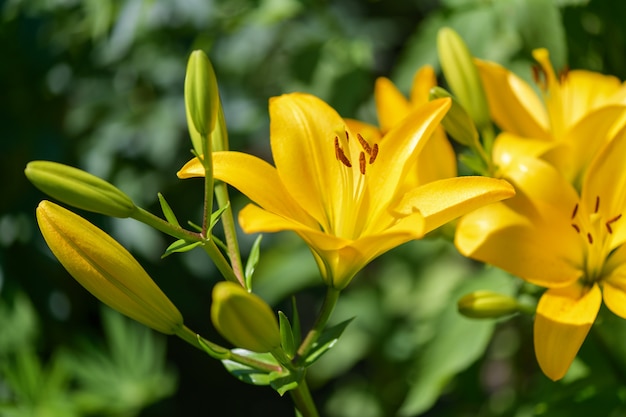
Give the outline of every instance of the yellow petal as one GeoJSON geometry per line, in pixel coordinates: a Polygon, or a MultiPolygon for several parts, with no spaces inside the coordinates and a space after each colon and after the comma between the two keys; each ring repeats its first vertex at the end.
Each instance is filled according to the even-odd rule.
{"type": "Polygon", "coordinates": [[[277,172],[288,194],[304,208],[319,224],[327,225],[330,211],[337,207],[337,201],[343,197],[342,166],[336,159],[335,146],[335,136],[346,135],[346,124],[334,109],[318,98],[307,94],[294,93],[270,98],[270,132],[272,152],[277,172]]]}
{"type": "Polygon", "coordinates": [[[551,149],[556,146],[555,142],[542,139],[538,139],[523,137],[511,132],[502,132],[496,138],[493,149],[493,154],[494,162],[498,165],[501,170],[505,170],[508,165],[514,160],[522,156],[531,157],[540,157],[551,149]]]}
{"type": "Polygon", "coordinates": [[[435,131],[420,152],[416,164],[416,178],[414,186],[431,182],[433,181],[457,176],[457,169],[456,154],[453,147],[445,134],[443,129],[439,126],[435,131]]]}
{"type": "Polygon", "coordinates": [[[522,136],[541,139],[550,139],[548,118],[543,103],[532,88],[520,78],[500,65],[484,61],[476,60],[476,62],[487,97],[491,114],[494,120],[503,131],[508,131],[522,136]]]}
{"type": "Polygon", "coordinates": [[[565,245],[566,239],[571,239],[576,245],[578,237],[573,230],[568,237],[551,228],[550,223],[538,224],[526,216],[512,209],[507,203],[496,203],[481,208],[463,217],[456,226],[455,245],[463,255],[494,265],[530,282],[545,287],[561,287],[569,285],[581,277],[582,273],[576,265],[581,262],[582,254],[577,252],[571,253],[569,245],[565,245]]]}
{"type": "Polygon", "coordinates": [[[620,286],[613,285],[611,282],[604,282],[603,287],[603,297],[605,305],[615,314],[622,318],[626,319],[626,283],[623,279],[620,286]]]}
{"type": "Polygon", "coordinates": [[[400,124],[396,126],[381,139],[378,156],[376,162],[368,167],[369,184],[372,196],[376,198],[374,204],[387,205],[402,186],[404,179],[414,167],[420,153],[449,108],[450,104],[450,99],[438,99],[430,102],[411,112],[400,124]]]}
{"type": "MultiPolygon", "coordinates": [[[[274,167],[259,158],[241,152],[226,151],[226,152],[213,152],[213,174],[215,179],[224,181],[236,188],[250,199],[265,209],[280,216],[291,218],[308,225],[316,225],[315,221],[292,199],[279,178],[274,167]]],[[[182,178],[188,178],[204,172],[202,165],[197,159],[193,159],[184,166],[178,174],[182,178]]]]}
{"type": "Polygon", "coordinates": [[[595,319],[599,310],[602,299],[601,290],[595,285],[589,289],[575,284],[565,288],[548,290],[541,298],[538,304],[534,327],[534,342],[537,359],[544,374],[553,380],[562,379],[576,355],[595,319]]]}
{"type": "Polygon", "coordinates": [[[204,177],[205,173],[204,167],[198,158],[193,158],[184,165],[177,173],[178,178],[183,179],[193,178],[198,177],[204,177]]]}
{"type": "Polygon", "coordinates": [[[395,211],[404,215],[414,212],[420,212],[426,221],[425,232],[430,231],[452,220],[487,204],[499,201],[513,196],[515,192],[512,186],[507,181],[484,177],[456,177],[436,181],[423,185],[405,194],[395,211]]]}
{"type": "Polygon", "coordinates": [[[612,139],[611,134],[615,134],[612,130],[617,120],[624,114],[626,107],[616,105],[612,105],[593,111],[582,118],[566,132],[560,142],[566,144],[568,147],[560,147],[544,153],[543,158],[557,168],[569,182],[580,185],[584,173],[593,158],[606,142],[612,139]]]}
{"type": "Polygon", "coordinates": [[[384,77],[381,77],[376,80],[375,87],[375,100],[380,129],[384,134],[404,119],[410,111],[412,107],[408,100],[397,88],[392,81],[384,77]]]}
{"type": "Polygon", "coordinates": [[[418,107],[428,102],[429,100],[430,89],[436,85],[437,85],[436,75],[433,67],[429,65],[426,65],[417,70],[414,76],[410,94],[410,102],[413,107],[418,107]]]}

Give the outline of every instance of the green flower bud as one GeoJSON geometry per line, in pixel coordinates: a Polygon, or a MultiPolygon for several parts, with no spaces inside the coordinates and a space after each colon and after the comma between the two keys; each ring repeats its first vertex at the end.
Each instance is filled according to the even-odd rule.
{"type": "Polygon", "coordinates": [[[98,177],[79,169],[62,164],[49,161],[32,161],[27,164],[25,175],[38,189],[52,197],[66,204],[82,209],[114,217],[126,218],[130,216],[136,208],[130,197],[108,182],[98,177]]]}
{"type": "Polygon", "coordinates": [[[467,317],[474,318],[497,318],[512,314],[519,311],[519,305],[516,299],[512,297],[487,290],[479,290],[468,294],[459,299],[457,303],[458,309],[460,313],[467,317]]]}
{"type": "Polygon", "coordinates": [[[430,91],[430,100],[447,97],[451,98],[452,104],[450,109],[442,121],[442,124],[447,133],[458,143],[473,148],[476,144],[478,140],[478,133],[475,124],[469,115],[460,103],[444,89],[440,87],[433,87],[430,91]]]}
{"type": "Polygon", "coordinates": [[[213,301],[211,307],[211,318],[214,325],[221,335],[234,345],[255,352],[269,352],[279,347],[281,343],[281,339],[277,319],[270,307],[264,300],[235,283],[227,281],[217,283],[213,290],[213,301]]]}
{"type": "Polygon", "coordinates": [[[466,45],[459,35],[452,29],[445,27],[439,30],[437,38],[437,46],[441,67],[447,82],[456,97],[472,118],[480,130],[490,125],[490,115],[485,92],[476,66],[466,45]]]}
{"type": "Polygon", "coordinates": [[[49,201],[42,201],[36,211],[38,224],[44,238],[52,252],[71,275],[88,291],[105,304],[125,315],[155,330],[165,334],[175,334],[183,325],[182,315],[129,252],[110,236],[78,215],[49,201]]]}
{"type": "Polygon", "coordinates": [[[194,149],[197,155],[204,155],[206,150],[207,154],[210,149],[205,149],[208,145],[207,141],[215,127],[220,103],[216,77],[212,66],[206,54],[203,51],[197,50],[192,52],[188,60],[184,90],[185,102],[188,127],[194,149]]]}

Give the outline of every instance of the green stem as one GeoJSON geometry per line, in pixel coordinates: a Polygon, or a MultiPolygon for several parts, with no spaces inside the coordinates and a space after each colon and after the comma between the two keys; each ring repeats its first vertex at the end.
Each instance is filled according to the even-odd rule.
{"type": "Polygon", "coordinates": [[[340,290],[332,287],[328,287],[326,295],[318,316],[313,326],[299,347],[294,362],[298,364],[305,359],[316,341],[325,327],[339,298],[340,290]]]}
{"type": "Polygon", "coordinates": [[[162,232],[174,237],[188,241],[202,241],[204,240],[200,234],[189,231],[179,226],[174,225],[149,212],[144,209],[137,207],[130,217],[134,219],[150,226],[162,232]]]}
{"type": "Polygon", "coordinates": [[[230,201],[228,193],[228,189],[226,184],[220,181],[215,184],[215,193],[219,208],[226,207],[221,217],[224,231],[227,248],[231,266],[234,273],[240,282],[244,282],[245,280],[243,266],[239,249],[236,232],[232,209],[230,205],[230,201]]]}
{"type": "Polygon", "coordinates": [[[229,281],[237,283],[245,287],[244,281],[239,279],[235,274],[231,266],[226,259],[213,240],[206,240],[202,246],[207,254],[209,255],[220,272],[225,279],[229,281]]]}
{"type": "Polygon", "coordinates": [[[299,410],[303,417],[319,417],[319,414],[313,400],[305,378],[303,377],[295,389],[289,391],[291,395],[293,401],[297,409],[299,410]]]}
{"type": "Polygon", "coordinates": [[[180,338],[200,350],[219,360],[230,360],[266,372],[279,372],[283,369],[278,365],[273,365],[248,357],[237,354],[228,349],[207,340],[203,338],[185,326],[183,325],[176,334],[180,338]],[[200,343],[199,338],[201,338],[203,343],[209,348],[207,349],[200,343]]]}
{"type": "MultiPolygon", "coordinates": [[[[213,209],[214,187],[212,160],[211,158],[201,158],[202,164],[205,172],[204,191],[204,207],[203,216],[202,235],[210,239],[210,230],[209,230],[213,209]]],[[[204,155],[211,155],[210,140],[204,136],[203,141],[204,155]]]]}

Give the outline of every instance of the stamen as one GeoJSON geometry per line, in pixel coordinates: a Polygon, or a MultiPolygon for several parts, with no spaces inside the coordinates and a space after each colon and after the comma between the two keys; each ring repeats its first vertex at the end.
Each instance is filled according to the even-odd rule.
{"type": "Polygon", "coordinates": [[[571,226],[575,229],[577,233],[580,233],[580,228],[579,226],[575,224],[571,224],[571,226]]]}
{"type": "Polygon", "coordinates": [[[376,159],[378,152],[378,148],[379,150],[378,144],[374,144],[372,148],[372,152],[370,156],[369,163],[369,164],[373,164],[376,159]]]}
{"type": "Polygon", "coordinates": [[[569,66],[566,66],[560,71],[559,76],[559,81],[562,85],[567,79],[569,74],[570,69],[569,66]]]}
{"type": "Polygon", "coordinates": [[[593,244],[593,239],[591,234],[589,233],[587,233],[587,239],[589,243],[589,244],[593,244]]]}
{"type": "Polygon", "coordinates": [[[362,137],[360,133],[357,133],[357,138],[363,149],[368,155],[371,155],[372,151],[372,149],[367,141],[362,137]]]}
{"type": "Polygon", "coordinates": [[[577,204],[576,204],[573,210],[573,212],[571,218],[572,219],[574,219],[577,213],[579,205],[577,204]]]}
{"type": "Polygon", "coordinates": [[[539,87],[541,89],[544,91],[548,90],[547,89],[547,78],[545,73],[542,67],[538,65],[534,65],[530,68],[532,68],[532,72],[533,78],[535,82],[539,87]]]}
{"type": "Polygon", "coordinates": [[[362,175],[365,175],[366,169],[366,165],[365,156],[364,152],[361,152],[359,156],[359,165],[360,171],[362,175]]]}
{"type": "Polygon", "coordinates": [[[611,235],[613,232],[611,225],[613,223],[620,219],[622,216],[622,214],[620,214],[610,219],[605,223],[607,230],[611,235]]]}
{"type": "Polygon", "coordinates": [[[594,213],[597,213],[599,209],[600,199],[598,195],[596,198],[595,206],[595,210],[594,213]]]}
{"type": "Polygon", "coordinates": [[[335,151],[336,159],[343,163],[346,167],[351,168],[352,166],[351,162],[350,161],[345,154],[343,150],[339,145],[339,142],[338,137],[335,137],[335,151]]]}

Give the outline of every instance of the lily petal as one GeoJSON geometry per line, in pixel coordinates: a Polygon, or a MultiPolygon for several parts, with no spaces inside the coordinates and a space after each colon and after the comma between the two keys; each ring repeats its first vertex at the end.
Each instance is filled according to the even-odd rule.
{"type": "MultiPolygon", "coordinates": [[[[481,208],[461,218],[457,226],[455,237],[455,246],[465,256],[494,265],[534,284],[546,287],[561,287],[570,285],[582,276],[582,271],[575,265],[581,255],[576,252],[572,253],[561,243],[568,239],[551,229],[549,224],[537,228],[537,224],[526,216],[514,210],[507,203],[496,203],[481,208]]],[[[577,235],[572,231],[573,236],[568,237],[577,243],[577,235]]]]}
{"type": "Polygon", "coordinates": [[[410,101],[414,108],[427,103],[429,101],[430,89],[436,85],[437,85],[436,75],[433,67],[429,65],[425,65],[418,69],[414,75],[413,81],[410,93],[410,101]]]}
{"type": "Polygon", "coordinates": [[[379,77],[375,83],[375,100],[377,113],[379,121],[380,129],[384,134],[403,120],[406,115],[410,113],[412,106],[405,96],[399,91],[392,81],[385,77],[379,77]]]}
{"type": "Polygon", "coordinates": [[[486,61],[476,60],[476,62],[487,97],[491,114],[497,125],[504,131],[513,132],[521,136],[542,139],[550,139],[548,117],[543,103],[532,88],[527,83],[510,71],[498,64],[486,61]]]}
{"type": "Polygon", "coordinates": [[[418,211],[424,216],[426,222],[425,231],[428,232],[452,220],[487,204],[515,196],[515,191],[509,183],[503,180],[484,177],[455,177],[431,182],[414,189],[404,195],[396,210],[403,215],[418,211]]]}
{"type": "Polygon", "coordinates": [[[550,289],[542,296],[538,304],[534,327],[534,342],[537,359],[542,370],[550,379],[555,380],[561,379],[565,374],[583,342],[597,315],[602,301],[600,288],[596,285],[588,289],[576,284],[569,287],[558,289],[550,289]]]}

